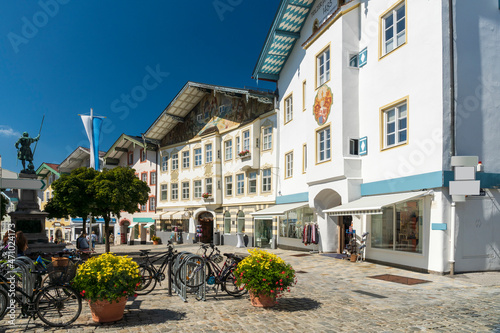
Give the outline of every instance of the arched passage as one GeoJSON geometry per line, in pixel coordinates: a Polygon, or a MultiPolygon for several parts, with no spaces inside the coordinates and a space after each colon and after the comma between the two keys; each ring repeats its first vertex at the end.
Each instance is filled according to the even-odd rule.
{"type": "Polygon", "coordinates": [[[196,218],[197,223],[196,228],[196,238],[199,242],[206,243],[212,243],[213,241],[214,216],[211,212],[205,211],[198,214],[196,218]]]}
{"type": "Polygon", "coordinates": [[[127,234],[129,231],[130,221],[124,219],[122,220],[121,220],[119,224],[120,226],[120,243],[122,244],[126,244],[127,242],[127,234]]]}
{"type": "Polygon", "coordinates": [[[341,196],[335,191],[331,189],[323,189],[318,193],[314,199],[314,204],[318,217],[318,223],[320,235],[320,246],[323,252],[338,252],[340,248],[339,246],[340,242],[340,234],[339,221],[337,217],[332,217],[324,213],[323,210],[335,207],[341,204],[341,196]]]}

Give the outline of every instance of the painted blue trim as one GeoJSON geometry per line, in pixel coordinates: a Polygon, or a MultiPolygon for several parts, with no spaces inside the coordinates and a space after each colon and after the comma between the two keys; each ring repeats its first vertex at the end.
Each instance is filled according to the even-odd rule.
{"type": "Polygon", "coordinates": [[[299,202],[308,202],[309,200],[308,195],[310,194],[307,192],[301,192],[303,193],[290,194],[292,195],[278,196],[276,199],[276,204],[283,204],[299,202]]]}
{"type": "Polygon", "coordinates": [[[361,194],[362,196],[392,193],[409,191],[427,189],[438,188],[443,186],[443,172],[437,171],[423,174],[380,181],[363,184],[361,184],[361,194]]]}
{"type": "Polygon", "coordinates": [[[154,219],[145,217],[141,217],[143,218],[133,218],[133,222],[142,223],[154,223],[155,221],[154,219]]]}
{"type": "MultiPolygon", "coordinates": [[[[81,218],[72,218],[71,221],[74,222],[79,223],[83,223],[83,219],[81,218]]],[[[96,218],[96,223],[104,223],[104,219],[102,218],[98,218],[97,220],[96,218]]],[[[114,218],[112,218],[110,222],[112,223],[116,223],[116,219],[114,218]]],[[[89,223],[89,221],[87,218],[86,222],[89,223]]]]}
{"type": "Polygon", "coordinates": [[[434,230],[447,230],[447,224],[445,223],[432,223],[431,225],[431,229],[434,230]]]}

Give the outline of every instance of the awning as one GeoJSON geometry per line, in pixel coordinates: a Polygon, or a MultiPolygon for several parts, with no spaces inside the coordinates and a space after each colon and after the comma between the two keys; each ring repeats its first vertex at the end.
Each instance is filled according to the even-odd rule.
{"type": "Polygon", "coordinates": [[[131,223],[128,227],[128,228],[132,228],[139,223],[136,222],[131,223]]]}
{"type": "Polygon", "coordinates": [[[153,223],[156,221],[153,218],[149,217],[142,217],[138,218],[133,218],[133,222],[140,223],[153,223]]]}
{"type": "Polygon", "coordinates": [[[256,219],[271,219],[276,216],[284,216],[284,213],[291,210],[308,206],[308,202],[299,202],[295,203],[292,203],[276,205],[256,212],[249,214],[251,215],[256,219]]]}
{"type": "Polygon", "coordinates": [[[178,213],[180,212],[178,211],[169,211],[165,212],[161,214],[160,215],[160,219],[163,220],[171,220],[173,215],[177,214],[178,213]]]}
{"type": "MultiPolygon", "coordinates": [[[[71,218],[71,221],[74,223],[83,223],[83,219],[81,218],[71,218]]],[[[104,223],[104,219],[102,218],[96,218],[95,221],[97,223],[104,223]]],[[[116,219],[115,218],[111,218],[110,223],[116,223],[116,219]]],[[[89,219],[86,219],[86,223],[89,223],[89,219]]]]}
{"type": "Polygon", "coordinates": [[[433,191],[420,191],[418,192],[411,192],[391,194],[364,197],[346,204],[322,211],[330,215],[369,215],[382,214],[382,208],[391,205],[428,195],[433,193],[433,191]]]}

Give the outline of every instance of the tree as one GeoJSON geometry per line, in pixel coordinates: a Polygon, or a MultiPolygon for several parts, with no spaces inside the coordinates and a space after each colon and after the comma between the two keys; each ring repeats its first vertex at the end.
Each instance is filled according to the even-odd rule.
{"type": "Polygon", "coordinates": [[[83,230],[86,230],[86,220],[88,215],[93,213],[94,200],[94,196],[92,192],[92,185],[99,173],[99,172],[93,169],[85,167],[81,167],[72,171],[70,174],[64,174],[58,179],[52,183],[53,195],[45,207],[45,212],[49,213],[48,218],[66,218],[70,216],[74,218],[81,217],[83,221],[83,230]]]}
{"type": "Polygon", "coordinates": [[[94,202],[93,213],[97,216],[102,216],[105,222],[105,238],[106,252],[110,252],[109,235],[109,225],[112,215],[115,215],[119,220],[121,212],[135,213],[139,211],[139,205],[143,205],[147,202],[150,190],[148,184],[142,181],[135,176],[135,170],[128,167],[118,167],[110,170],[105,169],[98,175],[93,183],[91,191],[94,196],[94,202]]]}

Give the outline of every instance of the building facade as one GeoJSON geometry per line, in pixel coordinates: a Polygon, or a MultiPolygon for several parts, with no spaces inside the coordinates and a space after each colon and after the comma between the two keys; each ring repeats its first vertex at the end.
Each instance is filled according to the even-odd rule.
{"type": "Polygon", "coordinates": [[[497,51],[495,31],[500,27],[498,4],[492,2],[470,3],[451,1],[422,2],[417,0],[333,1],[292,0],[282,1],[253,73],[254,78],[275,81],[279,91],[278,131],[279,135],[279,181],[277,205],[253,215],[271,215],[279,221],[278,246],[342,253],[353,236],[360,244],[362,234],[369,233],[365,255],[369,260],[442,273],[453,271],[496,270],[500,269],[498,222],[500,218],[499,202],[500,166],[499,155],[492,148],[499,135],[491,126],[498,123],[495,96],[499,89],[494,55],[497,51]],[[472,176],[480,182],[481,192],[456,203],[456,214],[448,182],[454,178],[451,156],[478,156],[486,167],[472,176]],[[312,242],[303,235],[311,225],[319,231],[319,240],[312,242]]]}

